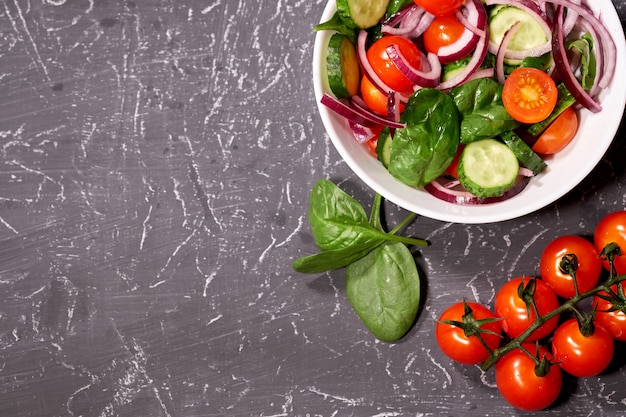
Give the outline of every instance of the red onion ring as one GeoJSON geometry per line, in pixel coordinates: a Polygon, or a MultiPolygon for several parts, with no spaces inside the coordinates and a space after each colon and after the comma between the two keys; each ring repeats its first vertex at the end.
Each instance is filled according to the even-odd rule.
{"type": "MultiPolygon", "coordinates": [[[[495,197],[481,198],[477,197],[470,193],[464,190],[449,188],[441,182],[441,177],[424,186],[425,190],[435,197],[439,199],[450,203],[462,205],[476,205],[489,204],[504,201],[517,195],[526,187],[529,182],[529,176],[520,175],[513,186],[506,191],[502,196],[495,197]]],[[[453,185],[457,184],[449,184],[453,185]]]]}
{"type": "Polygon", "coordinates": [[[427,63],[430,67],[428,71],[422,71],[412,66],[404,56],[396,45],[388,45],[386,49],[387,54],[394,64],[402,73],[402,74],[414,84],[421,87],[436,87],[439,83],[442,69],[441,64],[436,54],[430,53],[427,56],[427,63]]]}
{"type": "Polygon", "coordinates": [[[347,119],[349,121],[368,127],[374,127],[378,125],[383,125],[392,128],[405,128],[404,124],[388,120],[357,106],[352,107],[347,105],[341,101],[327,93],[324,93],[320,99],[320,103],[326,106],[331,110],[347,119]]]}
{"type": "Polygon", "coordinates": [[[496,73],[497,79],[500,84],[504,84],[505,80],[504,65],[504,59],[510,42],[522,25],[522,21],[518,21],[508,29],[505,33],[498,49],[496,57],[496,73]]]}

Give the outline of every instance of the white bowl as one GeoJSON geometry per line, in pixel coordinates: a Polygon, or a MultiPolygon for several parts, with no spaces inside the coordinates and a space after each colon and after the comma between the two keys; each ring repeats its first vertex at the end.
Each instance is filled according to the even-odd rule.
{"type": "MultiPolygon", "coordinates": [[[[571,143],[562,151],[546,160],[548,167],[542,174],[532,179],[527,187],[518,195],[501,202],[474,206],[457,205],[440,200],[422,189],[408,186],[393,177],[369,151],[365,145],[359,145],[353,137],[346,120],[320,103],[322,94],[329,91],[325,61],[327,44],[331,35],[331,31],[321,31],[317,33],[314,47],[313,74],[314,87],[320,115],[326,130],[338,152],[357,176],[376,192],[395,204],[410,211],[430,218],[448,222],[474,224],[498,222],[520,217],[540,209],[552,203],[577,186],[594,168],[602,158],[610,145],[619,127],[626,101],[626,78],[622,75],[626,57],[626,44],[622,27],[614,6],[610,0],[586,0],[593,11],[600,15],[614,39],[617,49],[617,71],[609,88],[601,93],[600,100],[603,110],[595,114],[583,109],[580,113],[580,124],[578,133],[571,143]]],[[[329,0],[320,21],[328,21],[335,11],[335,0],[329,0]]]]}

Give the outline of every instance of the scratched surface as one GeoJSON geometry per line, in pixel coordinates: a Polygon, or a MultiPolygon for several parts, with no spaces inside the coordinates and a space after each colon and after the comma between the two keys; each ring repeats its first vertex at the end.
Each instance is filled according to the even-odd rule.
{"type": "MultiPolygon", "coordinates": [[[[444,308],[463,297],[491,304],[497,287],[513,275],[534,273],[543,245],[560,233],[590,234],[601,215],[625,207],[624,128],[600,166],[572,193],[538,213],[496,225],[460,225],[419,218],[406,233],[429,239],[433,244],[416,255],[426,287],[419,321],[399,344],[378,343],[363,327],[345,299],[342,271],[308,277],[291,271],[292,259],[315,251],[306,217],[309,190],[320,176],[332,179],[367,206],[373,195],[338,157],[316,114],[310,70],[314,37],[311,29],[318,21],[326,1],[154,0],[1,0],[0,5],[0,416],[168,417],[183,416],[519,416],[496,393],[493,373],[452,364],[440,353],[433,339],[433,323],[444,308]]],[[[618,344],[618,358],[604,375],[583,380],[567,380],[565,394],[548,413],[557,417],[626,415],[626,348],[618,344]]],[[[407,214],[396,207],[386,206],[390,224],[407,214]]],[[[615,0],[624,22],[626,1],[615,0]]]]}

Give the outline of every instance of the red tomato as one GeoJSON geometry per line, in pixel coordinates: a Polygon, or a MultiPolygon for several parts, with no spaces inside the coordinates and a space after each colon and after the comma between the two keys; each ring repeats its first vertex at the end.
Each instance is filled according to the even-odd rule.
{"type": "Polygon", "coordinates": [[[452,15],[457,11],[465,4],[465,0],[414,0],[414,3],[420,6],[428,12],[436,16],[441,16],[452,15]]]}
{"type": "Polygon", "coordinates": [[[534,123],[539,122],[547,118],[553,110],[556,104],[558,96],[558,91],[554,80],[545,72],[535,68],[529,67],[518,67],[508,76],[503,86],[502,95],[503,104],[508,113],[516,120],[523,123],[534,123]]]}
{"type": "MultiPolygon", "coordinates": [[[[528,309],[524,301],[518,294],[518,287],[523,282],[526,286],[531,278],[527,277],[519,277],[511,280],[504,284],[496,294],[495,299],[495,315],[504,319],[501,323],[503,331],[512,338],[520,336],[529,326],[535,322],[536,318],[535,314],[532,308],[528,309]]],[[[559,302],[555,294],[546,283],[539,279],[535,279],[536,284],[534,298],[539,314],[543,316],[559,307],[559,302]]],[[[541,339],[549,335],[556,327],[558,323],[558,315],[549,320],[531,334],[525,341],[533,341],[541,339]]]]}
{"type": "Polygon", "coordinates": [[[432,53],[437,54],[440,48],[446,46],[451,45],[461,37],[465,30],[465,26],[453,15],[436,17],[426,30],[423,35],[424,46],[427,51],[432,53]]]}
{"type": "MultiPolygon", "coordinates": [[[[465,313],[465,306],[462,301],[451,306],[442,313],[436,326],[436,338],[440,348],[448,357],[460,363],[467,364],[475,364],[483,362],[489,357],[490,353],[481,343],[479,339],[476,335],[471,335],[467,336],[465,331],[460,327],[443,322],[446,321],[452,321],[463,322],[463,318],[465,313]]],[[[499,345],[501,340],[501,326],[499,321],[494,321],[480,325],[480,329],[486,330],[486,332],[480,332],[481,336],[487,345],[492,350],[496,349],[499,345]]],[[[471,310],[475,320],[492,319],[496,316],[486,307],[480,304],[472,302],[465,302],[471,310]]]]}
{"type": "Polygon", "coordinates": [[[573,318],[563,322],[556,330],[552,342],[552,351],[555,359],[560,365],[563,370],[574,376],[581,377],[587,377],[597,375],[607,368],[611,361],[614,354],[614,341],[609,332],[599,325],[596,325],[592,335],[586,336],[581,333],[577,319],[573,318]]]}
{"type": "MultiPolygon", "coordinates": [[[[377,87],[372,82],[368,77],[364,76],[361,81],[361,85],[360,89],[362,97],[369,110],[381,116],[386,117],[388,116],[388,96],[377,87]]],[[[400,111],[401,113],[406,105],[400,101],[400,111]]]]}
{"type": "Polygon", "coordinates": [[[547,283],[557,295],[566,298],[571,298],[576,295],[575,291],[574,280],[567,272],[563,272],[560,267],[560,263],[565,255],[573,254],[576,255],[578,266],[575,272],[579,293],[585,292],[594,288],[600,277],[602,269],[602,265],[599,253],[593,244],[580,236],[569,235],[558,237],[549,243],[543,251],[540,261],[540,272],[542,280],[547,283]]]}
{"type": "MultiPolygon", "coordinates": [[[[597,308],[595,316],[595,321],[610,333],[615,340],[626,341],[626,315],[622,310],[608,311],[614,306],[611,302],[596,295],[593,300],[593,305],[597,308]]],[[[622,290],[626,292],[626,285],[621,281],[622,290]]],[[[618,289],[617,285],[615,285],[611,288],[617,293],[618,289]]],[[[597,295],[602,295],[607,293],[602,292],[597,295]]]]}
{"type": "MultiPolygon", "coordinates": [[[[617,211],[607,215],[600,221],[596,227],[594,235],[594,243],[599,252],[608,244],[612,242],[616,243],[620,248],[622,252],[622,256],[616,256],[614,260],[614,265],[618,275],[626,274],[626,211],[617,211]]],[[[609,261],[603,261],[605,269],[609,271],[609,261]]]]}
{"type": "Polygon", "coordinates": [[[377,74],[385,84],[394,90],[407,94],[412,93],[414,84],[407,78],[402,73],[396,66],[386,52],[386,48],[391,45],[396,45],[400,52],[412,66],[419,69],[421,66],[421,53],[415,44],[407,38],[401,36],[391,35],[382,37],[374,42],[367,52],[367,59],[377,74]]]}
{"type": "Polygon", "coordinates": [[[457,152],[454,158],[448,167],[445,172],[446,174],[458,179],[459,174],[458,173],[458,165],[461,154],[465,146],[466,145],[460,144],[458,147],[457,152]]]}
{"type": "MultiPolygon", "coordinates": [[[[518,409],[530,411],[542,410],[552,404],[559,396],[562,386],[562,373],[559,365],[554,364],[550,366],[548,373],[544,376],[538,376],[535,371],[535,360],[519,349],[515,349],[502,357],[495,365],[495,372],[496,384],[500,393],[507,402],[518,409]]],[[[550,354],[542,345],[539,349],[539,357],[550,359],[550,354]]],[[[534,355],[537,349],[534,343],[524,344],[524,348],[534,355]]]]}
{"type": "Polygon", "coordinates": [[[535,152],[546,155],[555,153],[563,149],[574,137],[578,128],[578,118],[576,112],[569,106],[565,111],[554,120],[543,132],[535,143],[532,148],[535,152]]]}

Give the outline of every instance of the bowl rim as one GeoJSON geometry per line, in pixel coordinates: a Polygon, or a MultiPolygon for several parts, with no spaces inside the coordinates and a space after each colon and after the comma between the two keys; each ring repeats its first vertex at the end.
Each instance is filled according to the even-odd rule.
{"type": "MultiPolygon", "coordinates": [[[[618,76],[617,71],[609,88],[601,93],[600,100],[603,110],[599,113],[593,114],[586,110],[580,112],[580,129],[571,144],[557,155],[546,158],[548,166],[544,174],[531,179],[530,184],[518,195],[501,202],[479,205],[460,205],[439,200],[425,190],[409,186],[392,177],[379,161],[369,153],[365,146],[359,144],[351,137],[347,138],[348,129],[347,122],[320,102],[323,93],[329,91],[325,66],[326,46],[332,31],[317,31],[315,40],[313,58],[313,81],[318,110],[327,134],[343,160],[360,179],[373,190],[391,202],[405,209],[429,218],[452,223],[479,224],[499,222],[521,217],[539,210],[553,203],[572,190],[591,173],[604,156],[615,137],[623,117],[626,100],[626,78],[618,76]],[[596,138],[592,141],[584,138],[590,125],[584,125],[592,117],[593,124],[602,129],[603,134],[600,141],[596,138]]],[[[617,50],[617,68],[624,68],[626,56],[626,43],[622,26],[614,4],[609,0],[595,0],[591,2],[583,0],[596,14],[601,11],[603,21],[611,33],[623,35],[613,37],[617,50]]],[[[336,10],[335,0],[328,0],[320,21],[327,21],[336,10]]]]}

